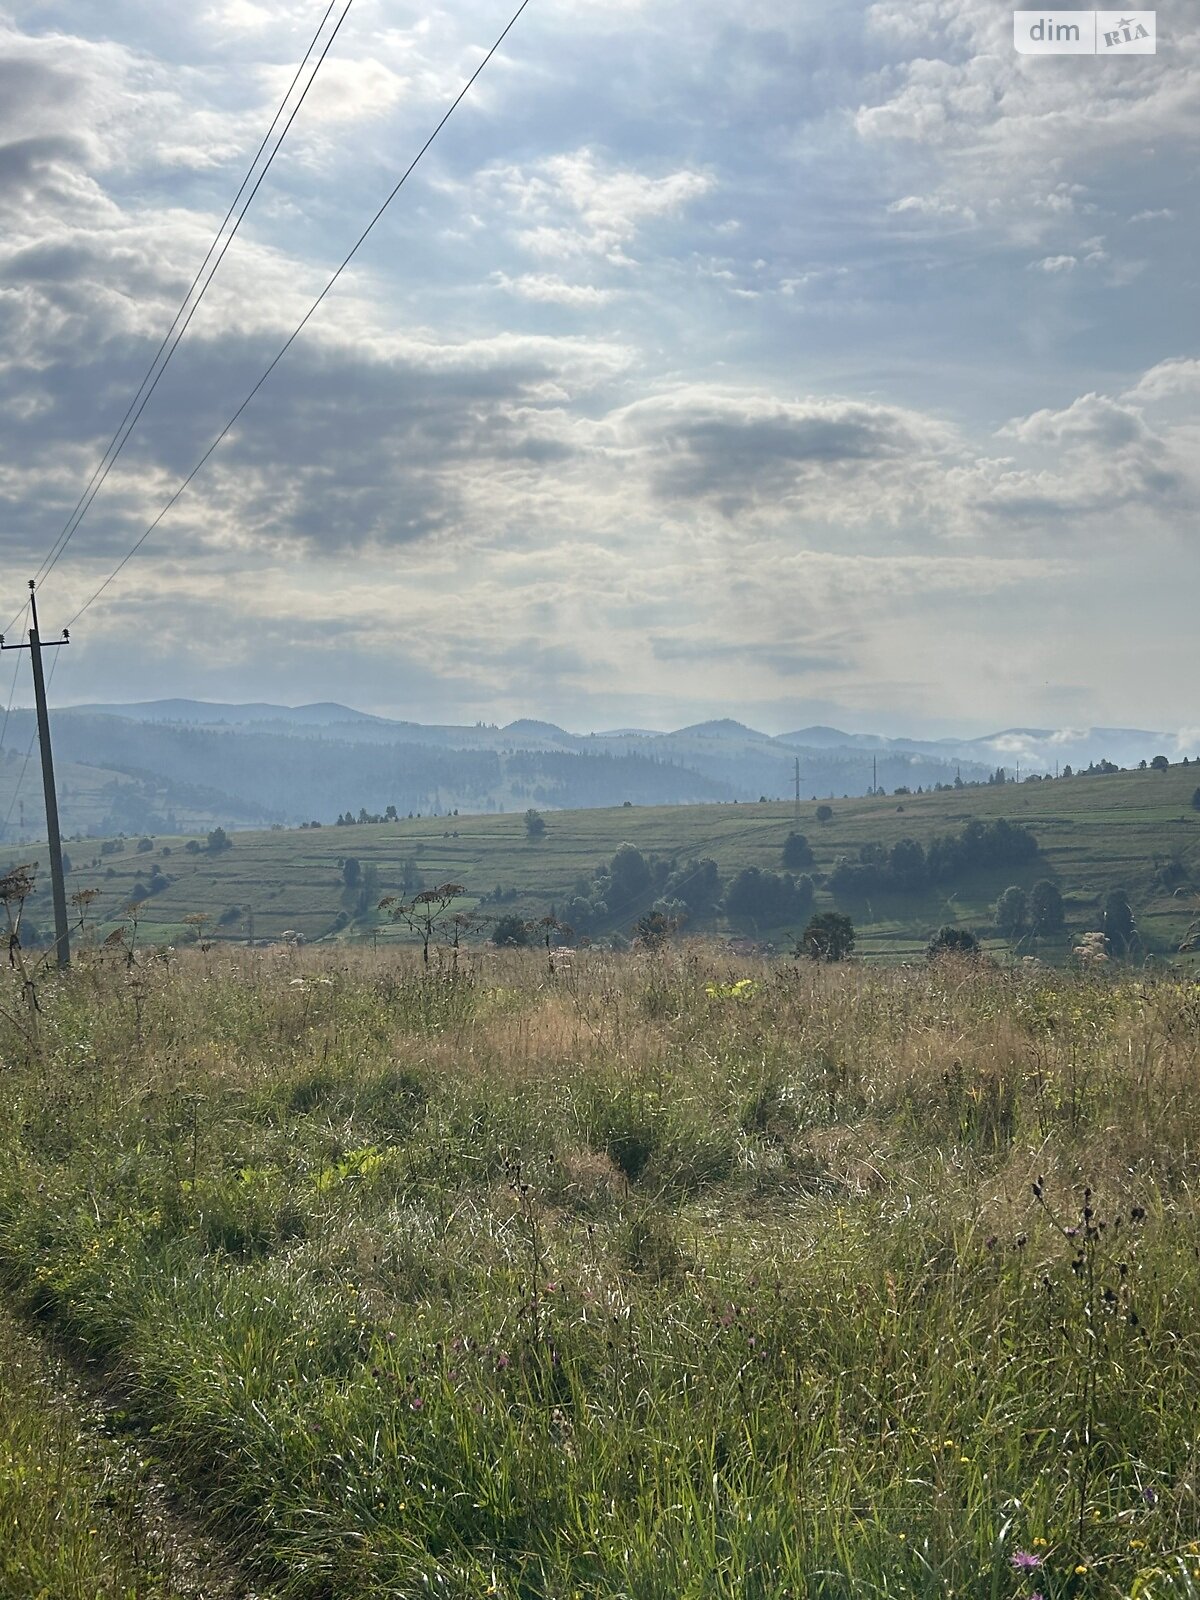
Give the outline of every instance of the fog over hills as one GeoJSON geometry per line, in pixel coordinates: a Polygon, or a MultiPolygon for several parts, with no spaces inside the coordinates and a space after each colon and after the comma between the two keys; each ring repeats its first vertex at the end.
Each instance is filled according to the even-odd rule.
{"type": "MultiPolygon", "coordinates": [[[[375,716],[332,701],[298,706],[173,700],[85,705],[55,711],[52,721],[65,833],[161,832],[334,821],[343,814],[474,812],[743,801],[792,796],[798,773],[803,798],[865,794],[874,780],[889,791],[987,779],[999,765],[1025,776],[1106,759],[1128,767],[1161,752],[1173,758],[1195,752],[1182,736],[1136,729],[1058,730],[1022,727],[969,739],[910,740],[815,726],[776,736],[725,717],[666,732],[624,729],[582,734],[530,717],[507,724],[429,725],[375,716]]],[[[0,816],[8,815],[7,840],[36,837],[44,829],[36,763],[25,762],[33,735],[32,712],[18,709],[10,716],[0,748],[0,816]]]]}

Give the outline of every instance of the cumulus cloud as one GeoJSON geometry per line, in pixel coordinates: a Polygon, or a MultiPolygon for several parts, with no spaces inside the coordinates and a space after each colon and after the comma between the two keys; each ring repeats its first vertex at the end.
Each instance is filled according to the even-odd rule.
{"type": "Polygon", "coordinates": [[[728,518],[756,509],[777,519],[836,497],[842,521],[853,521],[868,500],[880,514],[888,491],[919,478],[931,454],[948,445],[950,432],[931,418],[897,408],[833,399],[786,401],[770,395],[684,386],[631,404],[614,419],[619,432],[645,455],[654,494],[663,501],[708,501],[728,518]]]}
{"type": "Polygon", "coordinates": [[[485,169],[478,178],[479,187],[512,218],[514,242],[534,257],[558,261],[596,255],[615,265],[633,265],[626,251],[642,228],[658,219],[676,216],[713,187],[712,175],[685,168],[657,174],[605,162],[594,150],[586,147],[548,157],[527,167],[499,164],[485,169]]]}
{"type": "MultiPolygon", "coordinates": [[[[1070,237],[1071,226],[1108,207],[1113,195],[1136,194],[1149,175],[1145,154],[1157,145],[1175,151],[1177,160],[1192,161],[1200,138],[1200,31],[1192,18],[1174,17],[1169,48],[1154,56],[1108,62],[1093,60],[1051,63],[1013,51],[1010,17],[990,0],[928,0],[903,6],[884,0],[867,11],[867,31],[893,58],[876,72],[854,115],[858,135],[893,165],[898,185],[915,155],[927,165],[937,184],[918,202],[924,215],[958,223],[969,214],[981,229],[1024,242],[1070,237]]],[[[1059,249],[1042,258],[1045,271],[1068,271],[1071,250],[1059,249]]],[[[1131,220],[1141,225],[1170,211],[1143,202],[1131,220]]],[[[898,216],[911,209],[910,191],[903,191],[890,208],[898,216]]]]}

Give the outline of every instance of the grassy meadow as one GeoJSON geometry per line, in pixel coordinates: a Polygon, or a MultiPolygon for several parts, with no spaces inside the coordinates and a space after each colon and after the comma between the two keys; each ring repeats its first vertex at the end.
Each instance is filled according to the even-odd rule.
{"type": "MultiPolygon", "coordinates": [[[[829,966],[731,958],[699,943],[648,953],[461,952],[423,969],[411,950],[211,948],[127,960],[121,951],[93,952],[67,979],[0,977],[0,1263],[10,1304],[108,1372],[135,1432],[161,1455],[257,1594],[321,1600],[387,1595],[519,1600],[779,1600],[789,1597],[1200,1597],[1200,988],[1189,979],[1024,968],[829,966]]],[[[0,1390],[0,1448],[36,1477],[58,1447],[23,1421],[21,1386],[0,1390]]],[[[62,1495],[44,1525],[45,1563],[90,1537],[89,1503],[62,1495]]],[[[126,1592],[46,1581],[53,1597],[126,1592]]]]}
{"type": "MultiPolygon", "coordinates": [[[[404,862],[413,861],[427,887],[448,881],[465,885],[464,910],[499,888],[512,897],[482,906],[485,916],[513,912],[533,919],[566,904],[580,881],[627,840],[647,854],[679,862],[710,855],[727,881],[744,866],[780,871],[783,841],[799,825],[815,850],[815,873],[828,873],[839,855],[857,856],[862,845],[960,832],[967,820],[1007,818],[1033,829],[1043,854],[1026,868],[976,873],[951,886],[841,906],[854,917],[861,954],[891,959],[921,954],[931,933],[943,924],[973,927],[995,951],[1004,946],[992,927],[994,901],[1011,881],[1026,887],[1048,876],[1065,895],[1069,935],[1041,953],[1064,958],[1079,933],[1098,928],[1103,898],[1113,888],[1128,892],[1146,951],[1170,952],[1180,944],[1200,902],[1200,814],[1191,805],[1200,766],[906,796],[834,800],[831,821],[816,821],[816,805],[780,803],[548,812],[545,838],[529,842],[521,814],[403,819],[395,823],[232,833],[232,848],[220,854],[188,853],[185,839],[124,840],[71,842],[69,891],[98,890],[91,915],[101,935],[116,927],[129,900],[142,897],[141,923],[151,939],[179,938],[190,916],[204,916],[209,939],[277,938],[290,929],[310,940],[396,937],[396,932],[373,913],[379,895],[399,890],[404,862]],[[353,855],[378,885],[365,916],[342,881],[339,859],[353,855]],[[146,893],[155,866],[171,882],[159,892],[146,893]],[[1174,861],[1178,875],[1164,881],[1158,869],[1174,861]]],[[[596,937],[625,934],[653,897],[616,906],[596,937]]],[[[725,932],[785,945],[798,928],[719,925],[725,932]]],[[[53,926],[45,881],[29,911],[43,930],[53,926]]],[[[834,904],[826,890],[818,888],[816,910],[834,904]]],[[[27,846],[22,860],[38,855],[38,846],[27,846]]]]}

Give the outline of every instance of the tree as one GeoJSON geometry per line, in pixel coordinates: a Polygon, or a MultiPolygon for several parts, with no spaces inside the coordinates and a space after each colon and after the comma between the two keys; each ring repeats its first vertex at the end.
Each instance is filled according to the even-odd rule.
{"type": "Polygon", "coordinates": [[[903,838],[893,846],[888,857],[888,874],[893,888],[903,892],[913,892],[920,889],[927,880],[928,872],[924,848],[919,842],[910,838],[903,838]]]}
{"type": "Polygon", "coordinates": [[[930,939],[926,953],[928,961],[934,961],[944,956],[951,955],[969,958],[976,958],[981,954],[977,936],[970,930],[944,924],[930,939]]]}
{"type": "Polygon", "coordinates": [[[794,871],[813,865],[814,861],[813,851],[805,835],[791,830],[783,844],[782,863],[785,868],[794,871]]]}
{"type": "Polygon", "coordinates": [[[358,891],[355,907],[355,914],[360,917],[365,917],[373,904],[377,904],[380,888],[380,873],[377,864],[369,861],[361,870],[358,885],[358,891]]]}
{"type": "Polygon", "coordinates": [[[1197,811],[1200,811],[1200,787],[1197,787],[1193,793],[1191,801],[1192,808],[1197,811]]]}
{"type": "Polygon", "coordinates": [[[1150,765],[1153,770],[1163,772],[1169,770],[1170,763],[1168,757],[1160,754],[1155,756],[1151,761],[1150,765]]]}
{"type": "Polygon", "coordinates": [[[515,947],[526,947],[530,942],[531,929],[526,920],[515,914],[506,914],[495,921],[491,937],[492,943],[498,946],[515,947]]]}
{"type": "Polygon", "coordinates": [[[231,848],[231,841],[223,828],[218,826],[207,834],[207,850],[212,854],[217,854],[231,848]]]}
{"type": "Polygon", "coordinates": [[[609,868],[609,877],[611,884],[611,900],[618,905],[636,900],[651,887],[652,879],[651,870],[641,851],[631,843],[620,844],[612,859],[609,868]]]}
{"type": "Polygon", "coordinates": [[[353,889],[359,882],[361,874],[361,862],[355,857],[345,857],[342,864],[342,879],[346,888],[353,889]]]}
{"type": "Polygon", "coordinates": [[[1009,939],[1018,939],[1026,929],[1028,913],[1028,898],[1024,889],[1018,885],[1010,885],[1002,894],[997,901],[994,914],[996,927],[1000,933],[1009,939]]]}
{"type": "Polygon", "coordinates": [[[818,821],[824,823],[832,819],[833,815],[833,810],[830,805],[823,803],[818,806],[815,814],[818,821]]]}
{"type": "Polygon", "coordinates": [[[1051,881],[1044,879],[1034,884],[1029,896],[1028,909],[1029,924],[1036,935],[1049,935],[1063,931],[1065,924],[1065,914],[1061,893],[1051,881]]]}
{"type": "Polygon", "coordinates": [[[739,872],[731,882],[725,894],[724,907],[728,916],[751,918],[767,924],[777,924],[802,915],[810,908],[813,896],[812,879],[804,875],[797,881],[790,873],[778,874],[755,867],[748,867],[739,872]]]}
{"type": "Polygon", "coordinates": [[[680,901],[686,906],[689,916],[693,919],[712,911],[721,899],[723,884],[715,861],[708,857],[699,859],[693,858],[670,874],[663,887],[663,899],[680,901]]]}
{"type": "Polygon", "coordinates": [[[813,916],[804,930],[800,945],[794,954],[806,954],[811,960],[832,962],[848,958],[853,951],[855,940],[853,925],[849,917],[834,911],[826,911],[813,916]]]}
{"type": "Polygon", "coordinates": [[[527,838],[531,842],[540,841],[546,834],[547,826],[543,817],[533,808],[528,808],[524,815],[524,820],[527,838]]]}
{"type": "Polygon", "coordinates": [[[1114,890],[1108,894],[1104,903],[1102,928],[1109,951],[1116,955],[1123,955],[1128,953],[1136,938],[1136,928],[1133,913],[1124,890],[1114,890]]]}

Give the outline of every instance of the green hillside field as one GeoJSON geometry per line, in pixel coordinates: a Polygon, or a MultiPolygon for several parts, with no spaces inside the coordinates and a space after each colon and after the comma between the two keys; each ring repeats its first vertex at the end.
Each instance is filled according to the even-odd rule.
{"type": "MultiPolygon", "coordinates": [[[[726,879],[747,865],[780,871],[782,843],[797,823],[793,803],[769,803],[547,812],[545,836],[531,843],[521,814],[406,819],[393,823],[232,833],[230,848],[218,854],[188,852],[186,838],[155,838],[150,849],[138,840],[72,842],[68,891],[99,890],[89,916],[99,936],[115,928],[156,864],[171,882],[142,901],[139,938],[157,941],[185,936],[188,916],[205,915],[205,937],[275,939],[292,929],[307,940],[400,937],[374,909],[380,895],[399,891],[406,861],[414,862],[426,887],[449,881],[466,887],[461,909],[534,918],[565,905],[577,885],[627,840],[646,854],[680,862],[711,855],[726,879]],[[338,860],[351,855],[369,870],[370,907],[344,885],[338,860]]],[[[842,854],[856,859],[862,844],[957,833],[970,818],[1019,822],[1034,831],[1043,854],[1026,868],[980,873],[920,894],[837,904],[855,920],[860,954],[893,958],[919,953],[933,930],[946,923],[973,928],[990,947],[1005,948],[992,926],[992,907],[1007,883],[1052,879],[1066,901],[1068,936],[1043,955],[1065,954],[1078,934],[1098,928],[1103,896],[1118,887],[1129,895],[1145,952],[1171,953],[1186,936],[1200,901],[1200,812],[1192,807],[1200,765],[991,787],[833,801],[833,819],[820,823],[812,800],[801,803],[798,826],[813,846],[818,880],[842,854]]],[[[799,929],[717,921],[692,927],[781,945],[799,929]]],[[[42,856],[39,891],[25,913],[41,929],[51,925],[44,846],[28,846],[28,856],[42,856]]],[[[618,907],[592,937],[626,934],[654,896],[618,907]]],[[[834,904],[827,889],[817,887],[816,910],[834,904]]]]}

